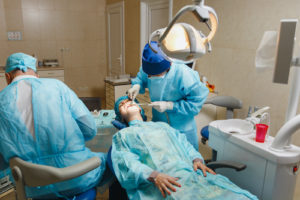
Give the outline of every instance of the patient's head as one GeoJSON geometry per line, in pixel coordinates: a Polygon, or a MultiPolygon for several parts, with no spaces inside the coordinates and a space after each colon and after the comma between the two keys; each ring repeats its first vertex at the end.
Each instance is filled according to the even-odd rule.
{"type": "Polygon", "coordinates": [[[146,120],[145,116],[144,115],[144,111],[140,106],[136,104],[137,100],[134,100],[136,101],[132,103],[132,100],[130,100],[129,101],[128,96],[125,96],[121,97],[116,101],[114,109],[115,109],[116,116],[116,120],[129,122],[130,121],[135,119],[146,120]]]}

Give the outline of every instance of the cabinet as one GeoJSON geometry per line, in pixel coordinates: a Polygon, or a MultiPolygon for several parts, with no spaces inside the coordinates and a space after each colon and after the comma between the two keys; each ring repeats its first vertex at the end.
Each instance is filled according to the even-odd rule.
{"type": "Polygon", "coordinates": [[[131,86],[130,82],[115,82],[107,80],[105,80],[105,86],[106,104],[106,109],[114,109],[114,105],[116,100],[120,97],[126,95],[126,92],[131,86]]]}
{"type": "Polygon", "coordinates": [[[38,73],[40,78],[52,78],[60,80],[63,82],[64,82],[64,69],[60,68],[61,69],[49,69],[45,68],[47,69],[38,69],[38,73]]]}
{"type": "MultiPolygon", "coordinates": [[[[64,69],[60,67],[61,68],[44,68],[38,69],[38,73],[40,78],[54,78],[60,80],[64,82],[64,69]]],[[[4,72],[0,72],[0,91],[6,87],[7,85],[6,81],[5,74],[4,72]]]]}

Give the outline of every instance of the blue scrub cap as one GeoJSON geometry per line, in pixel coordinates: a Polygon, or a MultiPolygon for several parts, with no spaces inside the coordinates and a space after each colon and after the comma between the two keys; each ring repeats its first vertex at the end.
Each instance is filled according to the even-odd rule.
{"type": "Polygon", "coordinates": [[[142,68],[145,73],[149,75],[157,75],[161,73],[170,68],[171,63],[167,60],[164,57],[164,55],[161,50],[158,46],[158,43],[154,41],[151,41],[151,46],[157,53],[154,52],[150,47],[148,43],[145,46],[143,51],[142,64],[142,68]]]}
{"type": "Polygon", "coordinates": [[[26,72],[28,68],[30,68],[36,72],[36,58],[33,57],[23,53],[14,53],[7,58],[5,72],[8,73],[16,69],[23,70],[21,71],[26,72]]]}
{"type": "MultiPolygon", "coordinates": [[[[122,121],[122,118],[119,110],[119,106],[121,102],[127,99],[129,99],[128,96],[121,96],[115,103],[114,108],[116,116],[116,120],[121,121],[122,121]]],[[[141,106],[139,106],[141,110],[141,115],[144,121],[146,121],[146,117],[143,109],[141,106]]],[[[137,99],[134,100],[136,101],[134,102],[139,103],[137,99]]]]}

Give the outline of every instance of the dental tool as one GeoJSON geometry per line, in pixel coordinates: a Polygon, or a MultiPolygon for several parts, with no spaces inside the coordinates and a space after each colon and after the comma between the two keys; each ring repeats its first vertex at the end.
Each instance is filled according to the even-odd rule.
{"type": "Polygon", "coordinates": [[[154,106],[150,103],[137,103],[137,105],[144,106],[148,106],[150,107],[154,106]]]}

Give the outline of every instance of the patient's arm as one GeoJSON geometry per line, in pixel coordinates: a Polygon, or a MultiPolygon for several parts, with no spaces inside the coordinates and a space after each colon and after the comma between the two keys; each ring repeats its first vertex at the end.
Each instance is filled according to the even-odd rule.
{"type": "Polygon", "coordinates": [[[153,182],[160,191],[162,195],[165,199],[166,195],[166,192],[169,195],[171,195],[171,191],[176,192],[176,188],[173,186],[181,187],[181,185],[177,182],[178,178],[172,177],[166,174],[160,173],[155,173],[155,172],[150,175],[155,174],[156,174],[156,177],[150,182],[153,182]]]}
{"type": "Polygon", "coordinates": [[[215,175],[216,174],[213,170],[209,168],[204,164],[202,160],[198,159],[196,159],[193,161],[193,165],[194,171],[197,171],[197,169],[203,170],[202,171],[205,178],[207,176],[206,172],[208,172],[215,175]]]}
{"type": "Polygon", "coordinates": [[[128,190],[134,189],[139,187],[144,184],[150,184],[150,181],[148,179],[150,175],[154,170],[148,166],[140,162],[138,155],[130,151],[130,149],[126,142],[124,135],[119,132],[113,137],[112,150],[112,158],[114,170],[117,177],[122,187],[128,190]]]}

